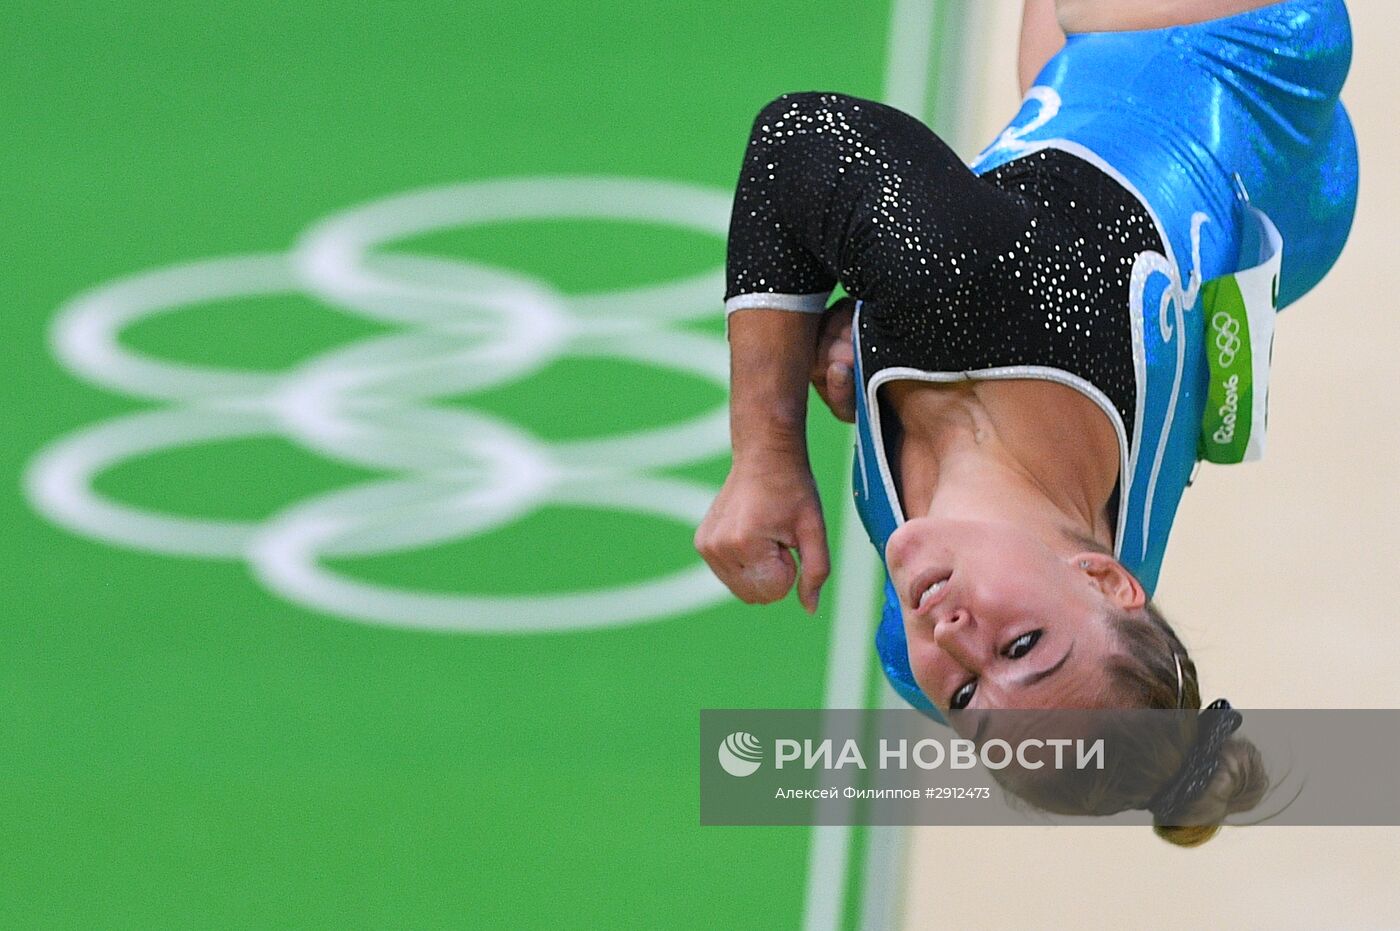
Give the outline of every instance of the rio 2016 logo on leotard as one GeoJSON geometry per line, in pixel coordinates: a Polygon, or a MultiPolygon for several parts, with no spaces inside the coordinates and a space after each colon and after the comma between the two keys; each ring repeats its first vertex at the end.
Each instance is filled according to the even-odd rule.
{"type": "Polygon", "coordinates": [[[1241,346],[1240,323],[1235,317],[1222,311],[1214,314],[1211,320],[1211,326],[1215,335],[1214,340],[1219,367],[1227,368],[1232,365],[1241,346]]]}
{"type": "Polygon", "coordinates": [[[257,583],[281,599],[346,620],[403,628],[468,633],[529,633],[641,623],[706,607],[728,597],[724,588],[700,561],[635,581],[565,592],[445,592],[357,577],[335,562],[449,544],[513,524],[546,507],[572,507],[649,515],[692,528],[705,513],[717,489],[664,472],[728,453],[728,415],[722,399],[698,414],[647,429],[550,442],[469,403],[472,395],[526,379],[566,357],[606,358],[687,374],[727,391],[728,353],[723,337],[694,331],[693,322],[716,318],[725,280],[721,267],[679,280],[569,294],[518,270],[405,251],[402,240],[447,229],[542,219],[623,222],[678,228],[724,241],[732,202],[727,192],[661,180],[598,177],[506,179],[459,184],[393,195],[311,223],[289,251],[214,257],[141,272],[78,295],[59,310],[49,334],[56,360],[78,378],[149,405],[73,431],[40,450],[25,470],[25,490],[32,506],[52,523],[87,537],[156,554],[243,562],[257,583]],[[127,462],[179,448],[262,437],[282,438],[324,459],[372,470],[377,476],[295,502],[260,520],[215,519],[120,502],[97,488],[100,474],[127,462]],[[288,294],[309,296],[321,306],[382,325],[376,333],[276,371],[247,370],[155,357],[126,345],[122,331],[145,319],[187,307],[288,294]]]}
{"type": "Polygon", "coordinates": [[[1211,436],[1217,444],[1226,444],[1231,442],[1234,436],[1238,415],[1239,393],[1239,374],[1232,374],[1222,383],[1225,393],[1225,403],[1219,408],[1218,412],[1222,420],[1221,425],[1211,436]]]}
{"type": "MultiPolygon", "coordinates": [[[[1212,314],[1210,323],[1213,334],[1218,370],[1226,370],[1234,364],[1242,346],[1241,325],[1238,318],[1222,310],[1212,314]]],[[[1237,427],[1241,385],[1240,373],[1232,373],[1221,381],[1220,386],[1224,394],[1223,403],[1218,407],[1219,425],[1211,435],[1214,442],[1223,445],[1228,444],[1233,440],[1237,427]]]]}

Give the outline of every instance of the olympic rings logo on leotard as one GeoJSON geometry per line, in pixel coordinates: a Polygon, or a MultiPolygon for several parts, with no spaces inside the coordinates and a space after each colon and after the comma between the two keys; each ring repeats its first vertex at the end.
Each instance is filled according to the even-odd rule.
{"type": "Polygon", "coordinates": [[[1232,365],[1241,346],[1240,325],[1236,318],[1222,311],[1218,311],[1212,316],[1211,323],[1212,330],[1215,334],[1214,344],[1218,354],[1217,359],[1220,367],[1226,368],[1232,365]]]}
{"type": "Polygon", "coordinates": [[[384,248],[408,237],[456,227],[542,218],[631,221],[725,237],[730,204],[723,192],[679,183],[621,178],[531,178],[454,185],[391,196],[313,223],[289,252],[211,258],[149,271],[100,286],[61,307],[51,328],[51,347],[62,366],[93,384],[159,405],[75,430],[38,451],[25,472],[25,490],[32,505],[51,522],[85,536],[153,553],[244,561],[260,584],[281,598],[349,620],[399,627],[466,632],[536,632],[635,623],[697,609],[722,600],[725,590],[701,563],[632,584],[553,594],[453,594],[377,584],[331,569],[329,559],[398,552],[476,536],[553,505],[645,513],[695,526],[717,489],[655,472],[717,456],[729,448],[724,402],[696,417],[637,432],[550,443],[482,411],[457,407],[462,396],[523,379],[565,356],[614,358],[697,376],[725,388],[728,354],[723,339],[684,328],[689,321],[716,315],[723,269],[669,282],[588,294],[567,294],[519,271],[384,248]],[[105,497],[93,487],[98,474],[138,457],[187,446],[251,437],[280,437],[327,459],[391,474],[302,500],[260,521],[218,520],[146,509],[105,497]],[[122,330],[145,318],[192,305],[281,294],[305,294],[341,312],[396,326],[394,331],[339,346],[280,372],[248,371],[155,358],[123,346],[122,330]],[[452,407],[429,403],[450,396],[452,407]]]}

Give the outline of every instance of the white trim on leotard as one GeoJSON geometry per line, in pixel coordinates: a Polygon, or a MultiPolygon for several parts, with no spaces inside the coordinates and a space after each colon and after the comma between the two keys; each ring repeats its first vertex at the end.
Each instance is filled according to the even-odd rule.
{"type": "Polygon", "coordinates": [[[747,309],[771,309],[804,313],[822,313],[826,310],[831,291],[803,295],[757,292],[738,295],[725,301],[726,317],[738,310],[747,309]]]}
{"type": "MultiPolygon", "coordinates": [[[[1099,388],[1080,376],[1051,366],[1015,365],[960,372],[931,372],[909,367],[894,367],[878,371],[865,386],[866,410],[871,427],[873,451],[897,527],[906,521],[885,453],[877,395],[879,387],[889,381],[903,379],[937,383],[1020,378],[1046,380],[1066,385],[1082,393],[1102,409],[1109,418],[1119,441],[1120,464],[1118,513],[1115,530],[1114,554],[1121,559],[1126,530],[1128,506],[1140,454],[1147,392],[1147,371],[1143,320],[1126,307],[1129,318],[1135,380],[1135,400],[1133,442],[1129,443],[1125,424],[1116,407],[1099,388]]],[[[1178,268],[1171,242],[1158,215],[1134,184],[1091,148],[1070,140],[1057,138],[1026,143],[1004,165],[1008,165],[1046,149],[1060,150],[1086,161],[1119,184],[1142,207],[1154,226],[1169,264],[1178,268]]],[[[1159,475],[1161,454],[1172,427],[1182,374],[1180,365],[1175,375],[1171,399],[1162,428],[1157,454],[1148,484],[1146,501],[1151,502],[1159,475]]],[[[1150,510],[1143,517],[1144,540],[1150,528],[1150,510]]]]}
{"type": "MultiPolygon", "coordinates": [[[[1019,143],[1016,158],[1009,160],[1006,165],[1047,148],[1062,151],[1088,162],[1113,179],[1131,195],[1148,215],[1157,233],[1170,267],[1179,269],[1170,238],[1156,211],[1134,184],[1099,154],[1081,143],[1061,138],[1019,143]]],[[[1147,393],[1147,370],[1143,319],[1129,311],[1136,382],[1134,443],[1120,492],[1124,503],[1136,479],[1147,393]]],[[[1151,508],[1159,478],[1162,460],[1172,429],[1184,371],[1184,365],[1178,364],[1145,492],[1142,522],[1141,556],[1146,554],[1152,517],[1151,508]]],[[[1120,528],[1115,554],[1120,558],[1122,540],[1120,528]]],[[[1181,307],[1182,314],[1191,308],[1181,307]]],[[[1178,336],[1184,341],[1186,337],[1183,333],[1178,336]]]]}
{"type": "Polygon", "coordinates": [[[1102,391],[1084,378],[1054,367],[1029,365],[1013,365],[957,372],[933,372],[905,366],[896,366],[880,370],[869,380],[866,390],[866,411],[870,426],[873,449],[879,471],[897,526],[902,526],[907,518],[895,487],[885,450],[877,392],[884,383],[899,380],[908,380],[938,383],[969,381],[1025,379],[1050,381],[1070,387],[1092,400],[1108,417],[1118,440],[1120,467],[1118,512],[1116,520],[1114,552],[1119,553],[1125,532],[1128,498],[1126,472],[1131,456],[1125,425],[1116,407],[1102,391]]]}

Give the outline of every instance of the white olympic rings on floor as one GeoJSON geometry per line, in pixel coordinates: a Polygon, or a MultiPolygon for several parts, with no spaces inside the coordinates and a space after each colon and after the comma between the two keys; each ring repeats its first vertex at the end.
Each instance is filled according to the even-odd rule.
{"type": "Polygon", "coordinates": [[[700,608],[724,598],[724,589],[701,563],[637,583],[560,594],[481,595],[429,592],[370,583],[328,569],[325,558],[389,553],[462,539],[518,521],[543,506],[562,505],[646,513],[693,525],[702,517],[715,489],[692,482],[648,475],[648,470],[707,459],[728,449],[727,416],[722,405],[680,422],[620,435],[548,442],[481,412],[432,404],[529,377],[564,356],[617,358],[698,376],[724,387],[728,358],[723,340],[674,326],[718,312],[722,270],[671,282],[583,295],[566,295],[529,275],[465,261],[383,250],[408,237],[481,223],[560,218],[634,221],[724,237],[730,202],[722,192],[677,183],[625,178],[539,178],[459,184],[389,197],[322,219],[304,233],[290,253],[206,259],[126,277],[79,296],[60,310],[51,329],[54,355],[72,373],[106,389],[166,405],[78,429],[40,450],[25,472],[26,491],[33,506],[57,525],[97,539],[161,554],[245,560],[264,587],[288,600],[346,619],[387,626],[465,632],[540,632],[636,623],[700,608]],[[104,497],[92,485],[99,473],[133,459],[172,448],[256,436],[281,437],[326,458],[397,475],[342,488],[292,505],[262,521],[216,520],[145,510],[104,497]],[[123,329],[150,316],[207,302],[307,293],[337,310],[395,326],[395,331],[346,344],[280,372],[255,372],[153,358],[121,345],[123,329]]]}

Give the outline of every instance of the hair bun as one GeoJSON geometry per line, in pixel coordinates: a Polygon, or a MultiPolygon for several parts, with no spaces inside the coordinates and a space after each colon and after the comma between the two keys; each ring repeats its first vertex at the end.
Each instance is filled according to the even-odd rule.
{"type": "Polygon", "coordinates": [[[1242,716],[1230,706],[1228,701],[1222,698],[1213,702],[1198,715],[1196,738],[1178,772],[1151,798],[1146,806],[1159,821],[1168,821],[1200,795],[1212,781],[1220,765],[1221,750],[1227,739],[1242,724],[1242,716]]]}
{"type": "Polygon", "coordinates": [[[1253,809],[1263,799],[1270,785],[1262,756],[1256,746],[1246,738],[1231,735],[1219,750],[1217,767],[1210,781],[1196,798],[1186,803],[1171,819],[1182,823],[1163,823],[1165,819],[1155,815],[1154,833],[1176,846],[1192,847],[1204,844],[1219,832],[1221,824],[1229,814],[1253,809]]]}

